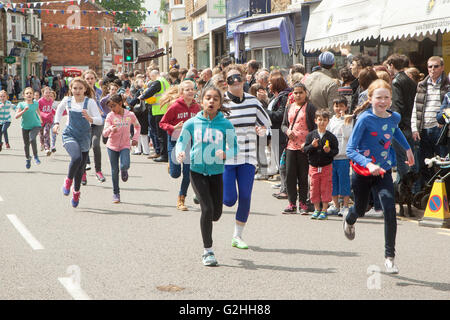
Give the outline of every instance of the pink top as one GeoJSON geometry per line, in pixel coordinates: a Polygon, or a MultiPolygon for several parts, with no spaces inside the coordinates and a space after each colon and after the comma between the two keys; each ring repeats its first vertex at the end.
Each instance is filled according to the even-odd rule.
{"type": "Polygon", "coordinates": [[[114,151],[120,151],[124,149],[130,149],[130,128],[133,123],[134,127],[134,132],[132,140],[138,141],[139,136],[141,127],[134,113],[126,109],[125,108],[122,116],[113,112],[109,112],[105,120],[105,127],[103,131],[103,137],[109,137],[108,141],[106,145],[108,148],[114,151]],[[117,131],[113,132],[112,126],[116,126],[116,130],[117,131]]]}
{"type": "Polygon", "coordinates": [[[307,135],[309,133],[306,121],[306,104],[300,107],[296,104],[293,104],[289,111],[288,115],[289,125],[288,133],[292,131],[295,133],[295,137],[288,140],[287,149],[290,150],[301,150],[301,146],[305,143],[307,135]],[[292,124],[299,108],[300,110],[293,126],[292,124]]]}
{"type": "Polygon", "coordinates": [[[53,101],[52,99],[48,100],[43,97],[38,100],[38,101],[40,113],[42,119],[42,123],[45,124],[49,123],[53,123],[54,116],[56,111],[53,108],[53,101]]]}

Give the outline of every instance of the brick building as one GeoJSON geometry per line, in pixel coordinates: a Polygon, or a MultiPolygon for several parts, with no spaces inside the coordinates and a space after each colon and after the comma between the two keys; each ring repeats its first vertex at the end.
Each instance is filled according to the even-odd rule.
{"type": "Polygon", "coordinates": [[[99,76],[103,76],[113,67],[114,45],[114,32],[100,29],[84,30],[61,28],[56,28],[50,25],[80,26],[87,27],[114,27],[114,16],[103,13],[91,12],[87,10],[105,11],[104,8],[95,3],[87,2],[82,2],[78,5],[75,0],[74,4],[68,3],[52,3],[48,6],[44,6],[43,10],[49,9],[51,14],[42,14],[42,30],[44,42],[44,52],[53,73],[61,73],[64,67],[77,67],[81,69],[94,69],[99,76]],[[59,10],[54,15],[53,10],[59,10]],[[61,14],[61,10],[64,10],[65,14],[61,14]]]}

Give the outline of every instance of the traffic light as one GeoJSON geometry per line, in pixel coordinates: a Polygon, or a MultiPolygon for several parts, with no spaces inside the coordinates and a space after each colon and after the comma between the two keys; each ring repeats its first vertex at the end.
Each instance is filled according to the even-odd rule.
{"type": "Polygon", "coordinates": [[[134,39],[123,39],[123,62],[126,63],[133,63],[136,57],[134,47],[135,49],[134,41],[135,43],[134,39]]]}

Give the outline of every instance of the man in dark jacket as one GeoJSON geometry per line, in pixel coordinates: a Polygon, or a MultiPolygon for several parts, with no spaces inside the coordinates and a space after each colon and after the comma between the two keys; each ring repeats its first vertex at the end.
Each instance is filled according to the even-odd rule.
{"type": "MultiPolygon", "coordinates": [[[[411,147],[412,149],[414,145],[412,137],[411,122],[411,118],[417,86],[415,82],[405,74],[404,69],[407,60],[410,60],[404,55],[394,54],[388,57],[387,62],[389,71],[394,77],[392,84],[392,111],[398,112],[401,116],[399,127],[402,131],[411,147]]],[[[399,180],[408,172],[409,168],[405,162],[407,158],[404,150],[395,139],[392,144],[397,157],[397,164],[398,176],[397,180],[399,180]]]]}
{"type": "Polygon", "coordinates": [[[350,113],[353,113],[358,104],[359,95],[362,91],[360,87],[358,78],[360,73],[364,68],[369,66],[373,66],[373,63],[370,57],[366,55],[358,55],[356,56],[352,56],[352,60],[350,68],[351,68],[352,75],[356,78],[350,85],[353,91],[352,96],[350,109],[350,113]]]}

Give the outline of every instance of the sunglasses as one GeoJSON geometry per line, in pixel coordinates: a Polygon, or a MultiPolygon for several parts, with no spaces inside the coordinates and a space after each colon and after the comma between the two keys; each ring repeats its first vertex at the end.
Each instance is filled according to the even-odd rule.
{"type": "Polygon", "coordinates": [[[242,78],[240,74],[235,74],[233,75],[232,75],[228,77],[227,78],[227,83],[228,85],[232,85],[236,82],[242,82],[242,78]]]}
{"type": "Polygon", "coordinates": [[[428,65],[428,69],[436,69],[441,67],[441,65],[428,65]]]}

